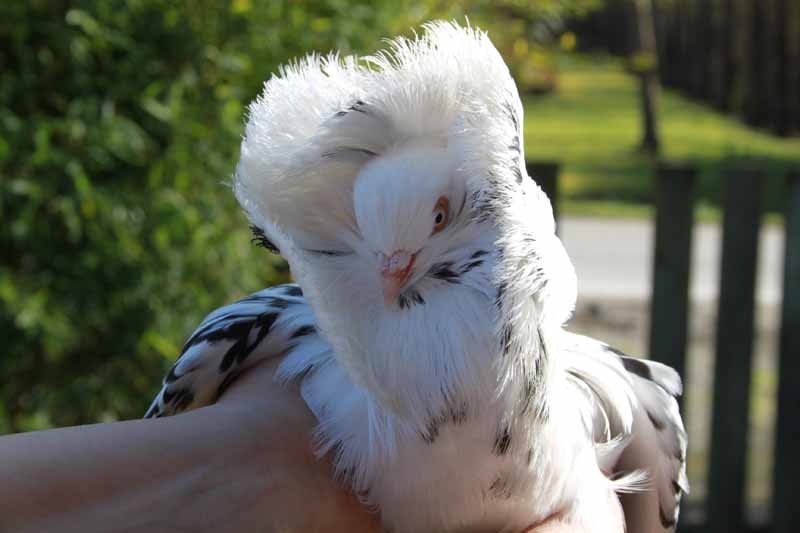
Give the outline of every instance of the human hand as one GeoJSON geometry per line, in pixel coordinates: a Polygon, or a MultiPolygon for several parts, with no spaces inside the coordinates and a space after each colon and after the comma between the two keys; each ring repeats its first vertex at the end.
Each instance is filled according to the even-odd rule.
{"type": "MultiPolygon", "coordinates": [[[[220,400],[216,407],[236,419],[243,432],[242,438],[252,442],[254,472],[262,472],[266,479],[263,524],[285,527],[282,531],[308,531],[377,532],[381,530],[377,514],[371,513],[350,493],[334,483],[331,476],[331,465],[328,458],[317,459],[313,453],[310,436],[316,420],[303,401],[296,386],[280,386],[274,383],[273,377],[277,362],[268,362],[246,373],[220,400]]],[[[524,533],[581,533],[569,525],[555,518],[529,529],[524,533]]]]}
{"type": "MultiPolygon", "coordinates": [[[[353,494],[333,481],[329,459],[315,457],[310,439],[315,422],[295,386],[280,386],[273,381],[276,362],[268,362],[245,373],[215,404],[172,417],[80,426],[0,437],[0,475],[6,490],[0,493],[0,531],[30,532],[89,533],[123,529],[131,533],[160,531],[227,532],[326,532],[369,533],[381,531],[378,516],[364,508],[353,494]]],[[[577,533],[555,522],[541,525],[525,533],[577,533]]]]}
{"type": "Polygon", "coordinates": [[[247,520],[255,526],[267,527],[269,531],[294,532],[308,532],[312,531],[365,533],[381,531],[378,515],[368,511],[352,493],[334,482],[329,457],[317,458],[313,452],[311,435],[316,421],[294,385],[279,385],[273,380],[278,361],[269,361],[249,370],[226,391],[217,404],[205,408],[213,420],[226,419],[226,427],[233,428],[233,434],[228,436],[244,446],[248,456],[239,459],[248,464],[258,490],[251,508],[252,517],[247,520]]]}
{"type": "Polygon", "coordinates": [[[295,388],[278,386],[272,379],[275,363],[252,369],[230,388],[217,404],[172,417],[79,426],[0,437],[0,476],[6,489],[0,492],[0,531],[31,532],[87,533],[123,530],[133,533],[161,531],[224,532],[380,532],[377,518],[366,511],[352,494],[333,483],[328,460],[313,457],[309,436],[315,422],[295,388]]]}

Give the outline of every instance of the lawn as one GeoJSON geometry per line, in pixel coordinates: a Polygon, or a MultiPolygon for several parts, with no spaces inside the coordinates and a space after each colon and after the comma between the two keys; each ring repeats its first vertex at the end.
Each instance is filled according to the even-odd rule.
{"type": "MultiPolygon", "coordinates": [[[[655,161],[637,150],[640,134],[638,86],[636,80],[625,72],[621,60],[604,56],[563,55],[557,58],[558,78],[557,90],[549,94],[524,96],[526,154],[529,160],[558,160],[563,164],[560,179],[560,208],[566,213],[624,216],[641,216],[649,213],[653,194],[652,178],[655,161]]],[[[745,161],[754,162],[765,170],[765,206],[772,212],[781,211],[783,176],[790,167],[800,168],[800,137],[783,139],[746,126],[734,118],[692,101],[671,90],[661,92],[659,119],[663,159],[694,164],[699,168],[698,205],[700,217],[715,218],[718,214],[721,181],[727,168],[745,161]]]]}

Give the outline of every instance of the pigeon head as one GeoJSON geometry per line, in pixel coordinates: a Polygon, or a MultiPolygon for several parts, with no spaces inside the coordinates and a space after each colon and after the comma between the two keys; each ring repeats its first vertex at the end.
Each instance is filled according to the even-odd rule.
{"type": "Polygon", "coordinates": [[[545,195],[526,174],[523,154],[522,105],[506,65],[484,31],[440,21],[426,25],[421,36],[391,40],[388,49],[367,58],[311,55],[285,67],[265,84],[263,93],[251,104],[233,190],[255,227],[281,251],[314,311],[319,327],[348,376],[395,412],[429,414],[458,399],[459,391],[503,387],[507,376],[535,372],[540,326],[562,323],[571,313],[576,291],[574,271],[555,233],[551,206],[545,195]],[[496,358],[500,371],[486,376],[486,357],[496,358]]]}
{"type": "Polygon", "coordinates": [[[425,279],[434,275],[436,266],[447,260],[467,259],[475,250],[458,238],[470,221],[471,214],[465,210],[467,194],[463,181],[457,178],[454,156],[441,147],[429,143],[402,147],[369,161],[357,175],[354,186],[353,203],[356,225],[363,239],[364,260],[371,262],[379,276],[383,300],[387,307],[403,309],[409,300],[424,298],[422,285],[425,279]]]}

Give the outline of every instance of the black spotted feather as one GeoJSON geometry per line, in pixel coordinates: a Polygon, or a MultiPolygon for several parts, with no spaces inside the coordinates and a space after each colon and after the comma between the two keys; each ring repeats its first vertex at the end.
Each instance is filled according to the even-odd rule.
{"type": "Polygon", "coordinates": [[[585,391],[594,409],[591,415],[596,442],[617,438],[623,439],[625,445],[605,459],[609,474],[620,474],[640,470],[647,472],[647,485],[654,490],[621,495],[626,517],[627,532],[664,533],[674,531],[678,520],[681,496],[689,491],[686,469],[687,436],[678,408],[677,398],[682,394],[681,379],[674,370],[658,362],[630,357],[598,341],[586,337],[565,333],[565,357],[570,380],[585,391]],[[623,421],[613,418],[614,406],[624,402],[623,397],[628,397],[632,408],[632,423],[630,434],[626,434],[623,421]]]}
{"type": "Polygon", "coordinates": [[[162,388],[145,414],[146,418],[169,416],[213,403],[244,371],[261,361],[284,354],[317,335],[314,319],[298,285],[290,284],[272,287],[253,294],[233,304],[220,308],[209,314],[185,343],[180,355],[164,379],[162,388]]]}

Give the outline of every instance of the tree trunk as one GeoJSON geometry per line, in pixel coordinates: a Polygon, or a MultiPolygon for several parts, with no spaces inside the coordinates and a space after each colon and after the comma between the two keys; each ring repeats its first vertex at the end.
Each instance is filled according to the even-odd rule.
{"type": "Polygon", "coordinates": [[[770,41],[768,84],[771,90],[768,100],[768,106],[770,129],[779,135],[786,135],[787,127],[785,121],[786,111],[784,107],[785,99],[783,92],[785,88],[785,63],[786,37],[785,33],[786,23],[786,6],[784,0],[770,0],[769,8],[769,24],[773,29],[770,41]]]}
{"type": "Polygon", "coordinates": [[[658,94],[658,60],[654,22],[652,8],[652,0],[634,0],[638,41],[638,55],[643,58],[644,68],[639,72],[640,82],[640,91],[642,111],[642,129],[643,135],[641,145],[642,149],[652,154],[657,154],[659,149],[659,141],[657,127],[657,117],[656,113],[658,94]]]}
{"type": "Polygon", "coordinates": [[[768,98],[766,84],[768,77],[768,62],[767,51],[768,31],[766,27],[767,21],[767,3],[763,0],[752,3],[752,45],[750,58],[751,66],[750,86],[748,90],[747,109],[746,117],[747,123],[753,126],[767,126],[768,118],[765,109],[765,99],[768,98]]]}
{"type": "Polygon", "coordinates": [[[718,95],[717,104],[722,111],[726,112],[730,112],[731,108],[731,94],[737,65],[735,59],[735,46],[733,41],[735,34],[733,30],[735,21],[733,0],[721,0],[720,13],[720,37],[721,41],[720,72],[720,80],[721,86],[718,95]]]}
{"type": "Polygon", "coordinates": [[[732,81],[730,101],[732,111],[741,118],[746,120],[748,113],[748,106],[750,99],[752,68],[752,31],[753,19],[752,4],[750,0],[734,0],[733,8],[732,27],[736,28],[733,37],[733,61],[736,66],[735,73],[732,81]]]}
{"type": "Polygon", "coordinates": [[[689,94],[695,99],[702,101],[707,97],[707,86],[705,76],[705,66],[709,43],[709,25],[710,21],[707,13],[709,0],[694,0],[688,4],[691,40],[691,54],[688,58],[686,66],[689,78],[689,94]]]}
{"type": "Polygon", "coordinates": [[[654,5],[654,18],[657,23],[656,28],[656,39],[658,50],[659,73],[661,82],[665,85],[674,86],[676,83],[676,71],[678,70],[680,62],[676,50],[677,36],[676,21],[675,23],[676,13],[672,6],[664,6],[658,3],[654,5]]]}
{"type": "Polygon", "coordinates": [[[728,96],[730,85],[730,73],[731,67],[729,58],[730,38],[730,0],[714,0],[711,16],[712,30],[712,47],[710,53],[710,71],[709,81],[711,89],[710,96],[711,103],[718,109],[728,111],[728,96]]]}
{"type": "Polygon", "coordinates": [[[786,114],[788,122],[788,134],[800,132],[800,65],[800,28],[800,3],[793,1],[788,1],[785,5],[786,13],[785,21],[786,27],[786,37],[785,60],[783,66],[785,77],[785,89],[784,93],[786,114]]]}
{"type": "Polygon", "coordinates": [[[676,7],[679,11],[679,23],[681,31],[681,90],[687,94],[691,94],[692,88],[692,66],[695,50],[695,44],[693,21],[692,17],[694,0],[680,0],[676,2],[676,7]]]}

